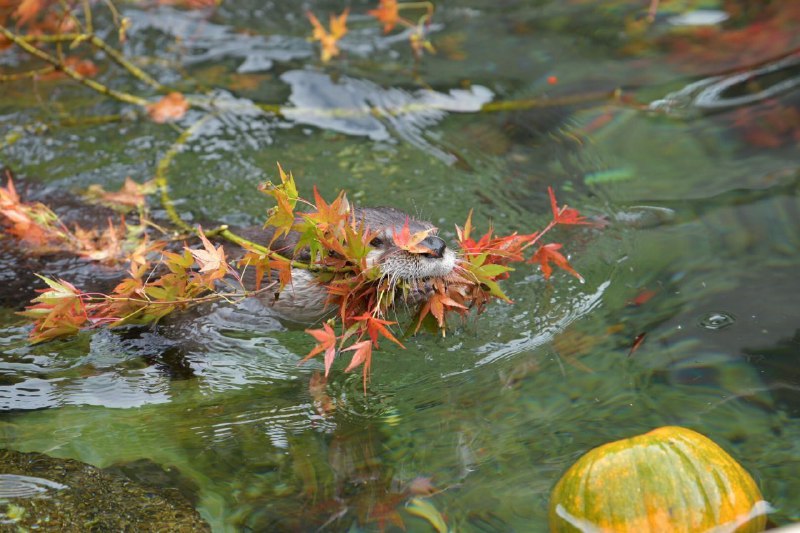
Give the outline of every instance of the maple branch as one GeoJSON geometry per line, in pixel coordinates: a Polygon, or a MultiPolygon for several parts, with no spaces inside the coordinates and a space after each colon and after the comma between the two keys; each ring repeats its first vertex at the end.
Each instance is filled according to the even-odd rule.
{"type": "Polygon", "coordinates": [[[175,157],[189,138],[197,132],[213,115],[208,114],[192,124],[189,128],[185,129],[163,156],[156,164],[154,181],[160,192],[160,197],[161,203],[166,212],[168,217],[173,224],[182,231],[187,233],[196,234],[197,230],[183,220],[175,208],[174,203],[169,194],[169,186],[167,174],[168,169],[175,157]]]}
{"type": "Polygon", "coordinates": [[[124,55],[104,41],[104,40],[96,35],[90,34],[89,41],[93,46],[102,51],[112,60],[134,77],[158,91],[166,93],[172,90],[157,81],[144,71],[126,59],[124,55]]]}
{"type": "Polygon", "coordinates": [[[85,30],[87,34],[92,34],[94,30],[93,27],[93,19],[92,12],[89,0],[81,0],[82,8],[84,13],[85,25],[85,30]]]}
{"type": "Polygon", "coordinates": [[[71,42],[80,39],[85,38],[86,34],[74,32],[75,33],[44,34],[36,34],[20,35],[18,36],[19,40],[26,42],[58,43],[71,42]]]}
{"type": "MultiPolygon", "coordinates": [[[[247,298],[266,291],[277,285],[278,281],[272,281],[257,291],[251,291],[245,290],[225,293],[221,292],[213,292],[204,296],[199,296],[188,298],[179,298],[172,300],[159,300],[125,297],[116,297],[107,295],[100,293],[96,296],[89,293],[85,293],[79,294],[86,303],[100,303],[109,301],[120,302],[127,302],[149,306],[187,305],[188,306],[222,299],[230,302],[247,298]]],[[[147,309],[144,307],[136,310],[123,318],[127,318],[147,309]]]]}
{"type": "Polygon", "coordinates": [[[58,125],[67,127],[76,126],[99,125],[123,121],[127,119],[126,115],[116,114],[111,115],[101,115],[81,117],[77,117],[66,115],[57,120],[58,125]]]}
{"type": "Polygon", "coordinates": [[[130,94],[112,89],[96,81],[82,75],[73,69],[65,65],[63,61],[34,46],[0,24],[0,33],[27,53],[44,61],[54,66],[56,70],[63,72],[68,76],[80,83],[99,93],[125,103],[136,105],[142,107],[146,107],[148,103],[146,99],[130,94]]]}
{"type": "MultiPolygon", "coordinates": [[[[182,231],[189,235],[198,236],[198,229],[185,222],[175,208],[174,202],[169,193],[168,170],[175,157],[191,136],[195,134],[214,114],[209,114],[204,116],[185,130],[181,134],[157,163],[154,180],[160,191],[160,200],[171,222],[182,231]]],[[[339,273],[352,272],[353,268],[333,268],[316,265],[312,262],[303,262],[294,260],[284,256],[268,248],[237,235],[226,226],[220,226],[205,234],[209,236],[219,236],[244,248],[248,248],[263,254],[272,259],[290,264],[294,268],[323,272],[339,273]]]]}
{"type": "Polygon", "coordinates": [[[306,270],[318,272],[341,273],[353,272],[353,268],[350,267],[336,268],[318,265],[311,262],[306,263],[288,258],[274,251],[267,247],[260,245],[242,237],[229,230],[226,226],[222,226],[215,230],[213,234],[219,236],[244,248],[253,250],[263,254],[272,259],[290,264],[291,267],[306,270]]]}
{"type": "Polygon", "coordinates": [[[523,251],[539,242],[543,236],[547,233],[553,228],[560,223],[556,220],[551,220],[545,228],[536,234],[536,237],[526,244],[520,248],[520,251],[523,251]]]}
{"type": "Polygon", "coordinates": [[[0,82],[11,82],[29,78],[34,78],[38,76],[45,75],[56,71],[56,68],[52,66],[45,67],[22,72],[6,74],[0,74],[0,82]]]}

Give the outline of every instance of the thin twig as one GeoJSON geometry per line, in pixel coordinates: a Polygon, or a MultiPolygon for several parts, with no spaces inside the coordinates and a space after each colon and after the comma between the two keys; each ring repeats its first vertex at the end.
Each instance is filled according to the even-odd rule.
{"type": "Polygon", "coordinates": [[[60,117],[57,121],[58,125],[68,127],[80,126],[99,125],[123,121],[129,118],[125,115],[117,114],[112,115],[101,115],[80,117],[66,116],[60,117]]]}
{"type": "Polygon", "coordinates": [[[85,39],[86,34],[74,32],[76,33],[43,34],[36,34],[18,35],[19,40],[32,43],[35,42],[54,43],[59,42],[71,42],[80,39],[85,39]]]}
{"type": "Polygon", "coordinates": [[[91,34],[94,32],[93,25],[93,21],[91,8],[89,0],[82,0],[82,5],[84,14],[85,24],[85,31],[87,34],[91,34]]]}
{"type": "Polygon", "coordinates": [[[61,71],[78,82],[99,93],[117,100],[142,107],[146,107],[148,103],[146,99],[133,95],[112,89],[94,80],[85,77],[66,65],[57,58],[32,45],[0,24],[0,33],[15,44],[31,55],[36,57],[53,65],[56,69],[61,71]]]}
{"type": "Polygon", "coordinates": [[[174,225],[182,231],[187,233],[196,234],[196,229],[184,221],[180,216],[174,206],[174,202],[169,195],[169,187],[167,175],[167,170],[176,156],[192,135],[194,135],[205,123],[215,115],[207,114],[184,130],[163,156],[156,164],[154,182],[159,189],[161,202],[169,218],[174,225]]]}
{"type": "Polygon", "coordinates": [[[109,58],[127,71],[133,76],[143,82],[160,92],[169,92],[170,89],[161,84],[141,69],[130,62],[117,50],[109,45],[102,39],[95,35],[91,35],[89,40],[92,45],[107,54],[109,58]]]}
{"type": "Polygon", "coordinates": [[[55,66],[50,66],[22,72],[7,74],[0,74],[0,82],[11,82],[30,78],[34,78],[43,75],[49,74],[56,71],[55,66]]]}

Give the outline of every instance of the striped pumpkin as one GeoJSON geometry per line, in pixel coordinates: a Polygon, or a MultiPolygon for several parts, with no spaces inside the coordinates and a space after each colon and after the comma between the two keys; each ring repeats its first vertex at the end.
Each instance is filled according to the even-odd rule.
{"type": "Polygon", "coordinates": [[[732,457],[707,437],[686,428],[669,426],[659,428],[642,435],[609,443],[594,449],[582,456],[561,478],[551,494],[549,516],[551,532],[692,532],[721,531],[741,533],[763,531],[766,524],[766,513],[769,509],[753,479],[732,457]]]}

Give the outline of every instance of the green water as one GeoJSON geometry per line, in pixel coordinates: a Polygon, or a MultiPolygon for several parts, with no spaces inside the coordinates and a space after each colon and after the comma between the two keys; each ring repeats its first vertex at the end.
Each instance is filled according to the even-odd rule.
{"type": "MultiPolygon", "coordinates": [[[[292,170],[305,197],[315,183],[329,199],[341,188],[362,205],[392,205],[435,222],[449,238],[473,207],[478,226],[493,222],[499,232],[535,230],[546,224],[550,210],[545,188],[553,185],[561,200],[609,223],[602,229],[558,233],[586,284],[559,273],[548,283],[534,270],[519,269],[503,286],[515,305],[498,303],[442,338],[424,334],[404,340],[407,349],[381,345],[366,398],[358,375],[345,375],[339,362],[326,392],[335,409],[325,414],[308,385],[321,363],[297,364],[312,346],[303,330],[284,326],[259,306],[219,307],[143,331],[85,333],[72,340],[29,347],[26,328],[12,314],[27,289],[5,295],[0,327],[0,447],[75,459],[103,467],[145,459],[170,467],[192,482],[199,512],[217,531],[376,530],[400,517],[409,531],[429,531],[429,523],[405,511],[408,483],[427,476],[439,492],[428,499],[457,531],[545,531],[548,493],[566,467],[591,447],[671,423],[691,427],[715,439],[752,473],[775,512],[769,516],[776,525],[800,520],[800,280],[800,209],[799,92],[793,86],[762,99],[705,114],[688,98],[674,98],[668,109],[651,105],[701,79],[780,62],[800,41],[789,29],[800,20],[798,9],[774,1],[733,14],[723,26],[728,35],[761,20],[772,36],[750,36],[746,58],[724,38],[686,54],[679,45],[691,29],[677,16],[722,8],[723,1],[666,2],[653,25],[639,35],[630,25],[643,17],[643,2],[476,2],[438,3],[430,35],[439,52],[415,65],[405,39],[382,36],[379,26],[362,15],[372,3],[351,3],[350,33],[342,40],[343,57],[320,65],[301,6],[286,2],[225,2],[214,12],[124,8],[134,25],[125,51],[144,56],[143,66],[159,79],[191,93],[211,90],[220,112],[198,129],[169,168],[170,190],[186,220],[250,224],[261,220],[269,204],[254,186],[275,176],[275,161],[292,170]],[[595,94],[583,103],[504,112],[478,112],[484,103],[595,94]],[[252,103],[283,105],[281,115],[262,111],[252,103]],[[622,100],[601,96],[621,86],[622,100]],[[644,343],[631,353],[635,338],[645,333],[644,343]]],[[[0,84],[0,137],[5,138],[0,161],[33,189],[78,190],[94,183],[117,188],[126,176],[145,181],[180,133],[203,115],[193,110],[174,128],[136,118],[94,126],[58,126],[58,113],[67,110],[77,118],[132,110],[63,81],[0,84]]],[[[135,93],[149,94],[113,67],[101,69],[100,80],[135,93]]],[[[0,67],[11,69],[27,66],[23,56],[0,52],[0,67]]],[[[322,21],[342,4],[317,1],[309,5],[322,21]]],[[[2,280],[8,285],[28,267],[16,264],[2,280]]],[[[67,271],[88,280],[97,274],[72,264],[67,271]]],[[[777,70],[779,80],[796,80],[795,67],[777,70]]],[[[65,276],[64,266],[43,266],[65,276]]]]}

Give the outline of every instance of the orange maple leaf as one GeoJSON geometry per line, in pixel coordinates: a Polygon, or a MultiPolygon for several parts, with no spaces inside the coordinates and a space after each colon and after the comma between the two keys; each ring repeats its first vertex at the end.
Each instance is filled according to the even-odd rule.
{"type": "Polygon", "coordinates": [[[18,26],[23,26],[32,20],[46,7],[49,2],[48,0],[22,0],[17,7],[13,14],[13,15],[17,22],[18,26]]]}
{"type": "Polygon", "coordinates": [[[539,263],[542,272],[545,279],[549,279],[553,270],[550,264],[552,262],[557,266],[573,275],[583,283],[584,279],[571,266],[563,255],[558,250],[563,246],[558,243],[551,243],[540,246],[528,262],[533,263],[539,263]]]}
{"type": "Polygon", "coordinates": [[[190,106],[188,102],[181,92],[171,92],[158,101],[147,105],[147,111],[149,115],[154,122],[161,123],[177,120],[183,117],[190,106]]]}
{"type": "Polygon", "coordinates": [[[305,331],[313,336],[319,343],[315,346],[303,360],[305,361],[324,351],[325,378],[327,377],[335,357],[336,353],[336,345],[337,337],[334,331],[329,324],[325,322],[322,329],[307,329],[305,331]]]}
{"type": "Polygon", "coordinates": [[[270,268],[275,270],[278,272],[279,288],[282,289],[286,286],[292,284],[292,268],[290,260],[282,260],[276,257],[270,261],[270,268]]]}
{"type": "Polygon", "coordinates": [[[400,20],[397,0],[380,0],[379,8],[370,10],[366,13],[374,17],[383,24],[383,29],[384,33],[390,32],[400,20]]]}
{"type": "Polygon", "coordinates": [[[399,233],[393,228],[393,242],[400,248],[409,252],[417,254],[431,252],[430,248],[420,243],[426,239],[436,228],[431,228],[417,232],[413,234],[410,233],[409,219],[407,218],[399,233]]]}
{"type": "Polygon", "coordinates": [[[36,289],[39,294],[27,308],[18,314],[34,319],[34,327],[30,333],[29,338],[32,343],[43,342],[64,336],[75,335],[85,325],[88,319],[81,292],[73,285],[63,280],[55,280],[42,276],[38,276],[50,287],[45,289],[36,289]]]}
{"type": "Polygon", "coordinates": [[[330,14],[330,32],[328,32],[311,11],[307,11],[306,15],[313,27],[312,40],[320,41],[321,49],[321,60],[326,63],[333,57],[339,55],[338,41],[347,33],[346,22],[349,12],[349,8],[347,8],[338,16],[330,14]]]}
{"type": "Polygon", "coordinates": [[[345,371],[349,372],[363,364],[363,384],[365,395],[371,367],[371,361],[373,344],[371,340],[366,340],[355,343],[342,351],[356,351],[345,371]]]}
{"type": "Polygon", "coordinates": [[[152,180],[141,184],[137,183],[129,177],[126,177],[122,188],[117,192],[106,191],[102,186],[94,184],[87,189],[86,195],[90,201],[95,201],[113,208],[118,208],[125,211],[143,206],[145,202],[146,195],[156,191],[156,186],[152,180]]]}

